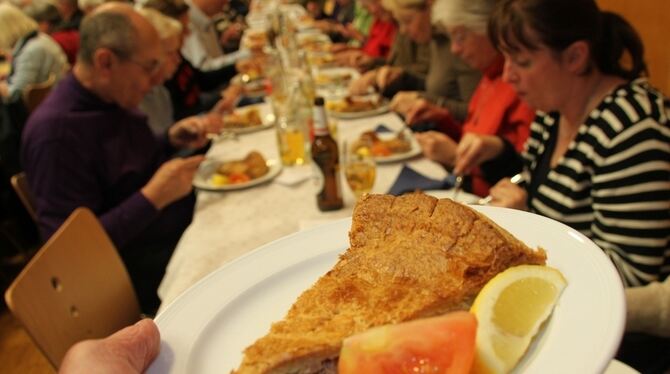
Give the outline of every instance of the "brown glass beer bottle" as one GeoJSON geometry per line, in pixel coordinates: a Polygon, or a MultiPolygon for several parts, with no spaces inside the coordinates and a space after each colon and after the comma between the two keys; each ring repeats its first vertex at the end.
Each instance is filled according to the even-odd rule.
{"type": "Polygon", "coordinates": [[[342,191],[339,176],[339,154],[337,144],[330,134],[329,130],[327,117],[324,106],[324,101],[322,97],[316,97],[314,101],[313,115],[314,137],[311,150],[314,168],[318,178],[317,193],[317,202],[318,208],[322,211],[336,210],[343,207],[342,191]]]}

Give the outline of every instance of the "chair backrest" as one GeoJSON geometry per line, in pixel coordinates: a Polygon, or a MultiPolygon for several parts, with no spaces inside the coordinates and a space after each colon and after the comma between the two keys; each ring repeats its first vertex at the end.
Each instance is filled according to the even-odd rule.
{"type": "Polygon", "coordinates": [[[28,113],[32,113],[43,100],[45,99],[56,82],[56,74],[51,73],[47,79],[43,82],[28,85],[24,88],[22,93],[23,101],[28,113]]]}
{"type": "Polygon", "coordinates": [[[14,175],[10,178],[11,184],[17,195],[27,211],[34,222],[37,222],[37,218],[34,197],[30,189],[24,171],[14,175]]]}
{"type": "Polygon", "coordinates": [[[86,339],[104,337],[140,319],[140,307],[128,273],[113,244],[93,213],[85,208],[77,208],[36,254],[5,292],[5,299],[11,312],[22,324],[37,345],[54,367],[58,368],[66,352],[74,343],[86,339]]]}

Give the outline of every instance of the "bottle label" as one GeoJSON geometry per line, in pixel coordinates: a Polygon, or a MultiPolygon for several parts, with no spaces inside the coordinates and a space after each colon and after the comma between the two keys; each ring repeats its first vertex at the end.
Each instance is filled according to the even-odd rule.
{"type": "Polygon", "coordinates": [[[315,136],[319,136],[328,135],[329,133],[328,123],[326,113],[324,107],[320,106],[315,106],[313,109],[313,122],[314,132],[315,136]]]}

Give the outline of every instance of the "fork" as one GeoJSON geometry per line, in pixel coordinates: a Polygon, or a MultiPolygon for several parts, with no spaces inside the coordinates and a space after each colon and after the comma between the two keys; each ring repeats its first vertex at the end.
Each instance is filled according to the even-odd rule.
{"type": "MultiPolygon", "coordinates": [[[[510,178],[510,182],[516,185],[517,185],[523,181],[523,178],[521,174],[519,173],[520,174],[516,174],[510,178]]],[[[477,204],[480,205],[488,205],[491,201],[493,196],[489,195],[485,197],[478,200],[477,204]]]]}
{"type": "Polygon", "coordinates": [[[460,192],[462,188],[463,180],[463,176],[461,175],[457,175],[453,189],[453,193],[452,200],[457,201],[457,197],[460,192]]]}

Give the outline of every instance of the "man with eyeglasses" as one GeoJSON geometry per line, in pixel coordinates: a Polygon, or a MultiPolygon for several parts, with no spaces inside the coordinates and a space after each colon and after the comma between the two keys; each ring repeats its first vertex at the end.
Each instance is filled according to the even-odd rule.
{"type": "Polygon", "coordinates": [[[60,83],[30,118],[23,133],[22,162],[36,200],[39,226],[43,239],[47,240],[76,207],[85,206],[94,211],[118,249],[132,279],[144,313],[154,313],[160,303],[156,291],[172,252],[183,231],[191,221],[194,202],[191,181],[203,157],[170,158],[178,149],[201,149],[207,142],[203,125],[197,117],[184,120],[171,127],[166,135],[156,138],[148,126],[146,117],[136,108],[144,96],[159,81],[163,56],[160,41],[155,28],[129,5],[120,3],[107,3],[85,18],[81,26],[81,45],[73,72],[60,83]]]}

